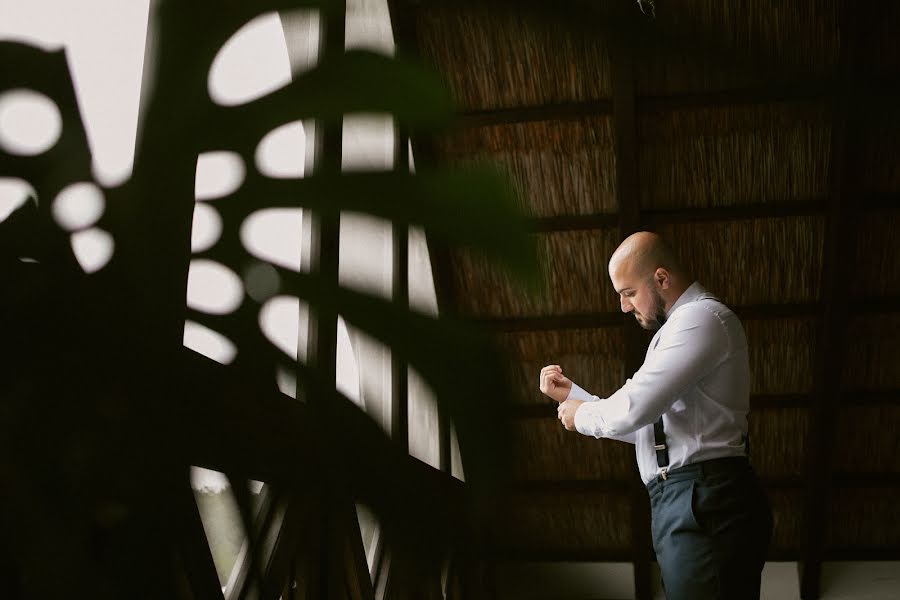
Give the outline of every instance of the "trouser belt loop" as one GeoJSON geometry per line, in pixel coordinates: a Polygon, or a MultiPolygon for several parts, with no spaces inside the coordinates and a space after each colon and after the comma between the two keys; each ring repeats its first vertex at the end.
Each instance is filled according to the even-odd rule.
{"type": "Polygon", "coordinates": [[[665,441],[665,435],[662,416],[654,423],[654,440],[657,462],[662,479],[666,481],[668,474],[669,459],[668,450],[665,441]]]}

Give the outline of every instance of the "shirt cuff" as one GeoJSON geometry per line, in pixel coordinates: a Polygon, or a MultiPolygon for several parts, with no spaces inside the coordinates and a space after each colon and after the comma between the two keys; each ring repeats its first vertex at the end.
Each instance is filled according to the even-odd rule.
{"type": "Polygon", "coordinates": [[[571,399],[586,402],[593,402],[599,400],[599,398],[590,394],[572,381],[572,386],[566,399],[567,400],[571,399]]]}
{"type": "Polygon", "coordinates": [[[574,422],[576,431],[584,435],[598,438],[602,437],[601,428],[596,426],[595,420],[592,410],[600,405],[583,404],[575,411],[574,422]]]}

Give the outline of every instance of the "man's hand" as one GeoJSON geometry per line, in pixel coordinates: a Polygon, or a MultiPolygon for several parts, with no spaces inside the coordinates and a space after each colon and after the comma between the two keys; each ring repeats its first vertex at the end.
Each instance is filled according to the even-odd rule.
{"type": "Polygon", "coordinates": [[[539,383],[540,391],[552,399],[560,403],[564,402],[568,396],[572,386],[572,381],[563,375],[560,365],[548,365],[541,370],[539,383]]]}
{"type": "Polygon", "coordinates": [[[571,399],[561,403],[558,408],[558,418],[568,431],[575,431],[575,414],[578,409],[584,402],[579,400],[571,399]]]}

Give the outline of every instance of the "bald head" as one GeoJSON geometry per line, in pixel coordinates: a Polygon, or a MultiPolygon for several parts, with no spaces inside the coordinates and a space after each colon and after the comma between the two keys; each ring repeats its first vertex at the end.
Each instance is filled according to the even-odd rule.
{"type": "Polygon", "coordinates": [[[690,275],[686,271],[669,245],[658,235],[648,232],[638,232],[625,239],[613,254],[609,262],[609,275],[614,287],[620,298],[622,311],[633,313],[639,324],[646,329],[657,329],[664,320],[665,314],[692,282],[690,275]]]}
{"type": "Polygon", "coordinates": [[[635,233],[626,238],[615,251],[609,261],[609,270],[611,277],[614,272],[623,276],[640,278],[651,277],[659,267],[664,269],[672,276],[685,276],[684,270],[671,247],[657,234],[643,231],[635,233]]]}

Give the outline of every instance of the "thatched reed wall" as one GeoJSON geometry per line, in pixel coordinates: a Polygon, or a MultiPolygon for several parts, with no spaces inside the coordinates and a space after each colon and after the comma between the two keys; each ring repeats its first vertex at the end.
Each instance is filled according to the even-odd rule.
{"type": "Polygon", "coordinates": [[[588,391],[602,397],[608,396],[624,383],[623,333],[620,327],[607,328],[506,333],[498,335],[497,339],[510,355],[510,374],[517,403],[545,403],[548,399],[538,390],[538,378],[541,368],[549,364],[559,364],[567,375],[588,391]]]}
{"type": "Polygon", "coordinates": [[[638,94],[654,95],[738,88],[777,78],[787,79],[791,76],[827,74],[832,71],[838,60],[840,38],[838,27],[837,0],[829,0],[800,4],[775,0],[734,0],[724,3],[713,0],[694,0],[668,5],[657,13],[656,26],[663,32],[677,32],[683,48],[681,52],[663,51],[653,48],[636,63],[638,94]],[[703,54],[690,51],[694,41],[709,49],[703,54]],[[760,61],[764,68],[752,69],[747,59],[751,56],[760,61]]]}
{"type": "Polygon", "coordinates": [[[854,167],[858,174],[854,181],[855,188],[862,194],[887,194],[900,192],[900,133],[900,127],[895,123],[891,125],[875,122],[865,132],[854,162],[854,167]]]}
{"type": "Polygon", "coordinates": [[[509,174],[520,193],[526,214],[538,217],[616,212],[615,158],[611,119],[605,116],[570,121],[521,123],[462,129],[443,138],[438,145],[439,156],[449,162],[476,162],[496,165],[509,174]]]}
{"type": "Polygon", "coordinates": [[[548,418],[523,419],[514,423],[513,434],[514,477],[525,480],[629,480],[636,470],[634,445],[612,440],[599,440],[566,430],[556,418],[555,403],[551,401],[552,406],[548,406],[548,418]]]}
{"type": "Polygon", "coordinates": [[[759,219],[740,221],[670,225],[658,227],[658,232],[672,244],[678,254],[692,271],[695,277],[727,304],[734,305],[800,303],[817,301],[819,296],[824,228],[824,219],[820,217],[794,217],[759,219]]]}
{"type": "Polygon", "coordinates": [[[845,388],[853,390],[900,390],[900,313],[859,316],[850,319],[848,325],[848,344],[845,361],[845,368],[843,376],[845,388]]]}
{"type": "Polygon", "coordinates": [[[815,321],[811,318],[797,319],[743,320],[743,326],[747,337],[751,375],[751,394],[808,393],[812,388],[812,368],[816,345],[815,321]]]}
{"type": "Polygon", "coordinates": [[[870,11],[871,18],[866,20],[866,28],[865,35],[856,40],[857,46],[856,55],[864,58],[855,62],[854,67],[872,74],[896,76],[900,71],[900,54],[897,50],[897,33],[900,29],[900,3],[890,2],[879,6],[877,11],[870,11]]]}
{"type": "Polygon", "coordinates": [[[512,498],[503,504],[503,509],[497,516],[494,534],[497,540],[501,540],[504,546],[521,550],[546,550],[562,548],[572,550],[599,549],[623,549],[631,546],[631,514],[628,494],[604,493],[573,493],[561,495],[551,494],[543,495],[533,494],[512,498]]]}
{"type": "Polygon", "coordinates": [[[837,417],[837,427],[834,452],[835,468],[838,472],[855,473],[900,473],[900,438],[895,427],[885,425],[900,423],[900,406],[883,405],[864,406],[844,406],[839,409],[837,417]]]}
{"type": "Polygon", "coordinates": [[[644,114],[639,117],[639,164],[642,207],[646,209],[661,209],[728,206],[789,201],[820,201],[827,193],[830,158],[830,124],[824,103],[812,104],[779,104],[684,110],[644,114]]]}
{"type": "Polygon", "coordinates": [[[805,495],[802,489],[769,489],[768,494],[773,514],[774,526],[772,540],[770,546],[770,552],[774,552],[799,549],[805,545],[805,516],[804,511],[805,495]]]}
{"type": "MultiPolygon", "coordinates": [[[[896,238],[900,228],[900,211],[881,211],[861,216],[858,226],[855,255],[853,265],[853,283],[850,287],[854,297],[861,300],[889,297],[900,297],[900,241],[896,238]]],[[[900,173],[900,156],[895,166],[896,172],[900,173]]]]}
{"type": "Polygon", "coordinates": [[[757,408],[752,410],[748,416],[751,447],[751,461],[756,472],[762,477],[783,477],[800,476],[803,471],[809,433],[810,412],[804,408],[788,408],[757,408]]]}
{"type": "Polygon", "coordinates": [[[537,235],[545,286],[542,292],[531,294],[519,287],[511,284],[508,276],[467,252],[456,253],[453,258],[453,270],[456,298],[462,311],[475,316],[494,317],[518,317],[555,314],[559,315],[613,311],[619,309],[618,298],[607,276],[607,260],[619,243],[617,231],[610,229],[550,233],[537,235]]]}
{"type": "Polygon", "coordinates": [[[878,487],[876,488],[848,488],[835,490],[832,497],[828,517],[823,525],[826,529],[826,546],[846,547],[851,546],[873,547],[878,546],[889,546],[895,548],[900,544],[900,521],[897,517],[897,508],[900,504],[900,487],[878,487]]]}
{"type": "Polygon", "coordinates": [[[595,36],[575,34],[561,23],[542,21],[512,12],[488,11],[468,7],[462,10],[452,8],[419,10],[418,41],[424,57],[442,72],[461,107],[468,110],[537,105],[606,98],[611,95],[609,58],[605,44],[595,36]]]}

